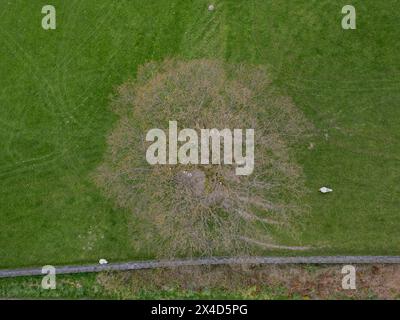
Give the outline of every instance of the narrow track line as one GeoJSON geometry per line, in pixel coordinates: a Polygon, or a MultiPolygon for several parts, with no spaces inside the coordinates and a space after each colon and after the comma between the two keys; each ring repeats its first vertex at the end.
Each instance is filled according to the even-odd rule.
{"type": "MultiPolygon", "coordinates": [[[[62,274],[85,273],[108,271],[122,271],[178,267],[185,266],[222,265],[255,264],[268,264],[272,265],[293,264],[400,264],[400,256],[310,256],[308,257],[225,257],[203,258],[192,259],[170,260],[137,261],[122,263],[115,263],[104,265],[95,264],[89,265],[62,266],[56,267],[56,274],[62,274]]],[[[9,278],[13,277],[41,275],[41,268],[25,268],[21,269],[16,269],[0,270],[0,278],[9,278]]]]}

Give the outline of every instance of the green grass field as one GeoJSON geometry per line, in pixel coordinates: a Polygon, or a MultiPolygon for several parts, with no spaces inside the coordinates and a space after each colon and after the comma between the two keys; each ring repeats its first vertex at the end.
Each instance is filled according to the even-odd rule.
{"type": "MultiPolygon", "coordinates": [[[[300,222],[305,226],[299,240],[303,244],[321,247],[312,253],[327,254],[399,254],[400,242],[400,107],[400,42],[399,1],[352,0],[357,10],[357,30],[344,31],[341,27],[341,9],[347,3],[342,1],[280,0],[217,0],[215,12],[207,12],[208,1],[162,0],[154,1],[118,0],[52,0],[57,12],[57,30],[47,32],[41,28],[41,7],[48,3],[38,0],[3,0],[0,6],[0,268],[52,264],[69,264],[95,262],[101,257],[116,261],[152,258],[152,250],[134,247],[132,240],[140,234],[140,229],[129,213],[115,208],[94,185],[90,175],[102,160],[106,147],[106,137],[117,118],[109,109],[109,98],[116,86],[135,76],[138,66],[152,60],[160,61],[167,57],[194,58],[208,57],[268,66],[272,73],[275,85],[292,98],[317,129],[313,150],[301,144],[295,150],[298,162],[303,166],[310,193],[307,200],[312,212],[300,222]],[[322,185],[333,187],[334,193],[324,196],[317,192],[322,185]]],[[[295,244],[293,239],[283,233],[278,236],[283,244],[295,244]]],[[[288,254],[283,251],[269,254],[288,254]]]]}

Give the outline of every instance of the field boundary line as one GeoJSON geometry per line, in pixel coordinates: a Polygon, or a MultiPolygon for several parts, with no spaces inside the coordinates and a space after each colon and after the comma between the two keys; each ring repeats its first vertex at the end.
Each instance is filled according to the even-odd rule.
{"type": "MultiPolygon", "coordinates": [[[[170,268],[186,266],[223,265],[258,264],[283,265],[286,264],[400,264],[400,256],[310,256],[306,257],[216,257],[189,259],[136,261],[119,263],[112,263],[103,265],[97,264],[62,266],[56,267],[56,274],[63,274],[86,273],[109,271],[122,271],[165,268],[170,268]]],[[[0,278],[7,278],[23,276],[29,276],[42,275],[42,271],[40,267],[35,267],[31,268],[9,269],[0,269],[0,278]]]]}

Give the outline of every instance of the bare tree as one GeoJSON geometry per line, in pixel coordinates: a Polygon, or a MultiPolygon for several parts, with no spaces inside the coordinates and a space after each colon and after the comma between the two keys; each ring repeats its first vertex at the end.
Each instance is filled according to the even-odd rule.
{"type": "Polygon", "coordinates": [[[306,191],[301,169],[295,162],[290,151],[291,144],[310,132],[311,127],[289,97],[281,97],[273,87],[265,68],[242,65],[228,65],[216,60],[200,60],[184,61],[168,60],[162,63],[148,63],[138,71],[137,79],[120,86],[112,102],[112,109],[121,117],[108,138],[108,150],[103,163],[96,171],[95,180],[108,196],[120,207],[129,209],[150,231],[142,235],[142,241],[152,243],[159,257],[167,257],[224,254],[250,254],[259,247],[276,244],[270,233],[271,228],[291,228],[293,218],[307,210],[300,202],[306,191]],[[150,166],[145,159],[147,144],[144,138],[150,128],[168,128],[168,120],[176,120],[181,127],[199,130],[205,128],[255,128],[255,170],[251,176],[235,176],[235,165],[160,165],[150,166]]]}

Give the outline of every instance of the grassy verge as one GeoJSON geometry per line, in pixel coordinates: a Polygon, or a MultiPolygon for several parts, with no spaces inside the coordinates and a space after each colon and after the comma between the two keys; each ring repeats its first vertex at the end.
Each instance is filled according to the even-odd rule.
{"type": "Polygon", "coordinates": [[[75,299],[223,299],[262,299],[266,300],[303,299],[399,299],[400,279],[400,270],[398,266],[383,265],[357,266],[356,290],[342,290],[342,266],[318,266],[304,265],[302,266],[234,266],[204,267],[167,269],[127,272],[120,272],[93,274],[65,275],[57,275],[57,288],[53,290],[45,290],[41,288],[41,277],[28,277],[12,279],[0,279],[0,297],[4,298],[75,299]]]}

